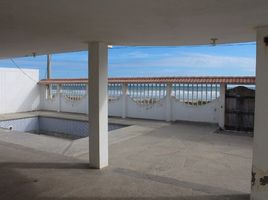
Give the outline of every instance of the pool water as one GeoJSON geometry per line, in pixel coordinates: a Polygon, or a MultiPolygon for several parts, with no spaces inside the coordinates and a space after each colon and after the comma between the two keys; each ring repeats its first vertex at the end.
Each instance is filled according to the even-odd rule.
{"type": "MultiPolygon", "coordinates": [[[[27,132],[36,134],[40,134],[53,136],[58,137],[65,138],[73,140],[90,136],[89,126],[88,122],[84,121],[76,120],[64,119],[48,117],[44,117],[38,116],[40,117],[35,117],[16,119],[0,121],[0,128],[1,128],[23,132],[27,132]]],[[[126,125],[108,123],[108,130],[110,131],[122,128],[128,126],[126,125]]]]}

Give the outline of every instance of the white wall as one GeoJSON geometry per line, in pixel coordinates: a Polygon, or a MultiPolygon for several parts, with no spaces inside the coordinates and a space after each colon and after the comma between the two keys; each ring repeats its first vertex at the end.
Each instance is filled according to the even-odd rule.
{"type": "Polygon", "coordinates": [[[204,105],[194,106],[190,105],[180,102],[174,98],[173,97],[171,102],[172,102],[171,106],[172,106],[171,110],[172,112],[171,117],[172,121],[177,121],[175,120],[182,121],[186,121],[203,122],[214,123],[218,123],[219,109],[219,99],[216,99],[209,103],[204,105]]]}
{"type": "MultiPolygon", "coordinates": [[[[193,121],[197,122],[220,123],[221,118],[224,113],[220,112],[223,106],[222,104],[221,97],[205,105],[199,106],[193,106],[180,102],[174,97],[168,98],[167,96],[160,100],[156,104],[142,105],[137,103],[127,95],[125,97],[121,96],[117,99],[109,102],[108,106],[108,110],[109,116],[136,118],[150,119],[172,121],[193,121]],[[124,104],[123,103],[124,99],[126,100],[126,107],[125,112],[123,108],[124,104]],[[170,105],[167,104],[167,101],[170,101],[170,105]]],[[[62,111],[67,112],[82,113],[86,113],[88,104],[88,99],[87,95],[78,101],[72,101],[68,100],[61,95],[57,95],[52,99],[45,99],[45,86],[41,86],[41,109],[46,110],[62,111]]]]}
{"type": "Polygon", "coordinates": [[[50,99],[46,99],[46,87],[45,85],[41,85],[39,86],[40,92],[40,109],[44,110],[59,111],[60,111],[59,98],[60,94],[58,93],[56,94],[54,98],[50,99]]]}
{"type": "MultiPolygon", "coordinates": [[[[222,117],[221,115],[224,115],[224,113],[220,112],[223,106],[221,100],[220,102],[221,97],[207,104],[198,106],[192,106],[178,101],[174,96],[170,98],[171,109],[167,103],[168,99],[169,100],[167,96],[162,99],[158,102],[154,104],[144,105],[139,104],[134,101],[128,96],[126,96],[126,109],[125,113],[126,117],[134,118],[153,119],[157,120],[176,121],[187,121],[202,122],[215,123],[219,124],[222,117]]],[[[123,100],[122,95],[119,99],[111,102],[109,102],[109,116],[123,116],[123,100]]]]}
{"type": "Polygon", "coordinates": [[[30,111],[39,109],[40,101],[40,97],[39,86],[35,81],[39,81],[39,70],[27,69],[23,69],[23,71],[33,78],[31,79],[24,74],[17,68],[0,68],[0,114],[6,113],[10,113],[30,111]]]}
{"type": "MultiPolygon", "coordinates": [[[[137,103],[128,96],[127,97],[127,102],[126,117],[135,118],[153,119],[158,120],[164,120],[166,119],[165,110],[166,106],[165,105],[165,98],[156,103],[147,105],[142,105],[137,103]]],[[[109,115],[113,115],[113,113],[109,113],[109,115]]]]}
{"type": "Polygon", "coordinates": [[[88,99],[87,95],[82,98],[82,99],[78,101],[74,101],[67,99],[64,95],[60,93],[56,93],[56,95],[52,98],[47,98],[46,95],[46,86],[44,85],[40,85],[40,109],[43,110],[48,110],[61,112],[65,112],[82,113],[87,114],[88,112],[88,99]]]}
{"type": "Polygon", "coordinates": [[[61,105],[60,103],[61,108],[60,111],[65,112],[69,112],[80,113],[87,114],[88,112],[88,100],[87,96],[82,97],[82,99],[78,101],[74,101],[70,100],[65,97],[61,95],[60,97],[61,99],[61,105]]]}
{"type": "Polygon", "coordinates": [[[108,106],[108,114],[111,116],[119,117],[123,116],[123,99],[121,95],[119,98],[119,99],[111,101],[109,101],[108,106]]]}

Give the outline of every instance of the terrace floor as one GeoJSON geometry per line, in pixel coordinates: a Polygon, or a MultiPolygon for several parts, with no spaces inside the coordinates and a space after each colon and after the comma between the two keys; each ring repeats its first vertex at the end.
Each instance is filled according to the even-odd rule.
{"type": "MultiPolygon", "coordinates": [[[[102,170],[88,169],[88,138],[72,141],[46,136],[23,133],[15,134],[8,131],[0,130],[0,199],[10,200],[21,199],[59,200],[114,199],[144,199],[149,200],[172,199],[199,200],[240,200],[249,199],[250,187],[252,151],[252,137],[227,134],[217,134],[215,125],[183,122],[169,123],[145,120],[113,119],[108,121],[133,125],[131,126],[109,132],[109,167],[102,170]]],[[[49,112],[41,112],[40,114],[54,115],[49,112]]]]}

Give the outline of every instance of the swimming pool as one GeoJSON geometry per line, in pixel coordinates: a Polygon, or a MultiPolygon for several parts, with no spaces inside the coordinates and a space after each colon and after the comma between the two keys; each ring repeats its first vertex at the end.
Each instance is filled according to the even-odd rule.
{"type": "MultiPolygon", "coordinates": [[[[75,120],[58,118],[38,116],[36,117],[32,117],[16,119],[6,120],[0,121],[0,128],[1,128],[23,132],[27,132],[37,134],[49,135],[52,136],[65,138],[73,140],[90,136],[89,125],[88,121],[75,120]]],[[[110,131],[125,127],[127,127],[127,125],[108,123],[108,130],[110,131]]]]}

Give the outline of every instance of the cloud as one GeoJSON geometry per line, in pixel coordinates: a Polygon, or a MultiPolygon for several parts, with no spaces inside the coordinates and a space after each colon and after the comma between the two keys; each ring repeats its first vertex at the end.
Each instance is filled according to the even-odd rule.
{"type": "MultiPolygon", "coordinates": [[[[195,53],[198,51],[189,51],[182,49],[156,49],[145,50],[134,48],[120,50],[119,48],[109,52],[109,74],[113,76],[163,76],[208,75],[255,75],[255,58],[253,53],[252,56],[243,56],[243,51],[218,51],[213,52],[206,50],[201,53],[195,53]],[[233,52],[237,54],[230,54],[233,52]]],[[[75,75],[78,77],[87,75],[87,52],[80,52],[76,53],[57,54],[52,56],[52,68],[53,74],[57,74],[57,76],[67,77],[75,75]]],[[[36,68],[41,70],[42,78],[45,74],[46,68],[46,56],[38,56],[34,58],[30,57],[24,58],[19,58],[15,59],[16,63],[21,67],[32,68],[36,68]]],[[[0,60],[0,67],[7,67],[5,66],[15,67],[13,63],[7,59],[5,60],[0,60]]]]}
{"type": "Polygon", "coordinates": [[[123,62],[118,61],[115,63],[111,62],[109,66],[114,67],[112,68],[119,67],[175,67],[187,67],[198,70],[207,69],[229,69],[231,70],[235,68],[236,70],[239,69],[248,71],[253,72],[255,71],[255,58],[250,57],[234,56],[229,56],[215,55],[195,53],[189,53],[187,54],[175,54],[167,56],[162,57],[162,56],[152,59],[139,59],[128,61],[121,61],[123,62]]]}
{"type": "Polygon", "coordinates": [[[139,51],[132,51],[134,52],[130,52],[125,55],[127,57],[129,57],[133,59],[146,58],[150,57],[151,55],[150,54],[139,51]]]}

